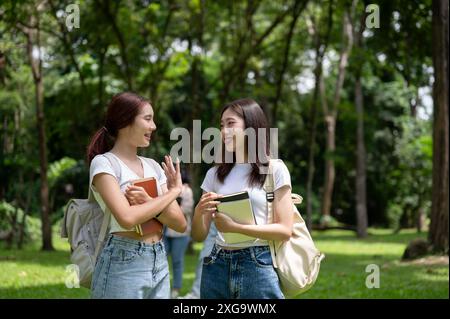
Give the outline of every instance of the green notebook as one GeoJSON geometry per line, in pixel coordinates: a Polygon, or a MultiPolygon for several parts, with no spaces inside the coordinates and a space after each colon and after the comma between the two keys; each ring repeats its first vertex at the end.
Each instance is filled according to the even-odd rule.
{"type": "MultiPolygon", "coordinates": [[[[231,218],[238,223],[243,224],[250,224],[254,225],[256,223],[251,203],[248,192],[246,191],[222,196],[222,197],[215,200],[221,203],[217,205],[218,211],[227,215],[231,218]]],[[[251,241],[253,241],[257,238],[238,233],[221,233],[224,239],[227,244],[233,244],[251,241]]]]}

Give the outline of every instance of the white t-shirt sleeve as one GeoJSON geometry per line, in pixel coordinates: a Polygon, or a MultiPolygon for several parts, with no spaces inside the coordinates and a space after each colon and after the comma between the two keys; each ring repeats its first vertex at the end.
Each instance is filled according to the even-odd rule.
{"type": "Polygon", "coordinates": [[[207,172],[202,184],[201,185],[201,189],[206,192],[215,192],[214,183],[215,185],[216,175],[216,171],[217,171],[216,167],[211,167],[207,172]]]}
{"type": "Polygon", "coordinates": [[[167,184],[167,178],[164,172],[164,171],[159,163],[152,159],[149,160],[153,163],[153,167],[156,172],[159,185],[161,186],[165,184],[167,184]]]}
{"type": "Polygon", "coordinates": [[[94,189],[95,189],[92,184],[93,178],[98,174],[102,173],[106,173],[113,176],[113,177],[117,178],[116,174],[115,174],[110,162],[109,161],[106,157],[101,155],[98,155],[94,157],[95,158],[91,161],[90,168],[90,174],[89,185],[94,189]]]}
{"type": "Polygon", "coordinates": [[[274,191],[286,185],[290,188],[292,189],[290,173],[287,167],[284,163],[284,162],[280,160],[275,162],[273,165],[274,183],[274,191]]]}

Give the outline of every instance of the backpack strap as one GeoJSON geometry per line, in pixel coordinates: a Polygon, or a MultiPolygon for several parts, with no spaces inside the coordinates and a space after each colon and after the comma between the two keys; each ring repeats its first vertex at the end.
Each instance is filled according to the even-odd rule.
{"type": "MultiPolygon", "coordinates": [[[[273,164],[273,160],[270,158],[269,163],[268,170],[263,188],[266,193],[266,201],[268,216],[268,222],[269,224],[273,223],[274,219],[273,201],[274,199],[274,187],[273,164]]],[[[272,261],[275,268],[277,268],[276,260],[275,241],[268,241],[272,257],[272,261]]]]}
{"type": "Polygon", "coordinates": [[[263,188],[265,190],[266,194],[266,199],[268,215],[268,223],[273,223],[274,218],[273,213],[274,188],[273,166],[272,160],[269,160],[268,170],[263,188]]]}
{"type": "Polygon", "coordinates": [[[107,152],[102,155],[107,158],[111,165],[118,181],[120,181],[121,177],[121,167],[119,162],[116,156],[109,152],[107,152]]]}
{"type": "MultiPolygon", "coordinates": [[[[107,233],[110,223],[111,217],[111,213],[105,211],[97,242],[94,255],[94,261],[96,261],[101,248],[103,247],[107,233]]],[[[111,165],[118,181],[119,182],[121,178],[121,171],[120,164],[115,156],[108,152],[102,155],[107,158],[111,165]]],[[[89,189],[89,198],[95,200],[90,186],[89,189]]]]}
{"type": "MultiPolygon", "coordinates": [[[[102,154],[109,162],[110,163],[117,180],[120,181],[121,177],[121,168],[120,163],[119,163],[117,158],[112,154],[108,152],[103,154],[102,154]]],[[[88,198],[89,202],[94,202],[96,201],[94,195],[93,195],[91,187],[89,185],[88,198]]]]}

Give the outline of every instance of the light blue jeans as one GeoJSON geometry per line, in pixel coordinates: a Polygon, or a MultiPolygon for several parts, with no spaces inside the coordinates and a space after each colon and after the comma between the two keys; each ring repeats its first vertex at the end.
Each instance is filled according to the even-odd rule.
{"type": "Polygon", "coordinates": [[[169,269],[165,250],[162,241],[152,244],[142,242],[110,234],[96,264],[92,280],[91,293],[91,298],[120,299],[153,299],[170,298],[170,286],[169,269]]]}
{"type": "Polygon", "coordinates": [[[277,274],[273,266],[269,246],[255,246],[247,248],[235,250],[224,250],[215,244],[210,256],[204,258],[201,284],[201,299],[284,299],[277,274]]]}
{"type": "Polygon", "coordinates": [[[172,259],[173,281],[173,289],[180,289],[182,286],[182,277],[184,269],[184,258],[186,250],[190,241],[190,236],[170,237],[165,236],[164,241],[165,249],[168,255],[171,255],[172,259]]]}

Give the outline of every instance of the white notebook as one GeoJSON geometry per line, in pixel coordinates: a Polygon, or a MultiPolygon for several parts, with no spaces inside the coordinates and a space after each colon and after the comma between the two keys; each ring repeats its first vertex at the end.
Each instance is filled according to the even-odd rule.
{"type": "MultiPolygon", "coordinates": [[[[236,222],[242,224],[256,224],[254,215],[253,210],[250,199],[247,191],[245,191],[222,196],[222,197],[215,200],[222,202],[217,205],[218,210],[220,213],[224,213],[230,217],[236,222]]],[[[224,239],[227,244],[233,244],[251,241],[253,241],[257,238],[238,233],[221,233],[224,239]]]]}

